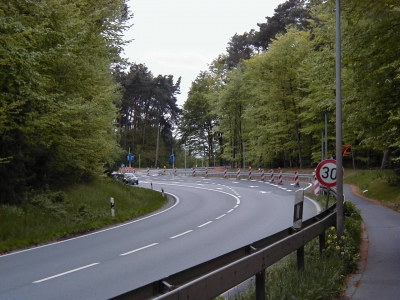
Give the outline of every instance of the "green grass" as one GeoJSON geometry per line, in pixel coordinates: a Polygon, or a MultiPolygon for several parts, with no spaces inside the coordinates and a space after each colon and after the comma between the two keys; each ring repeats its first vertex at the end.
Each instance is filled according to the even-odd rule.
{"type": "Polygon", "coordinates": [[[134,186],[125,186],[120,182],[110,179],[103,179],[88,185],[78,185],[69,191],[59,192],[48,191],[32,196],[23,206],[0,205],[0,253],[62,239],[133,219],[153,211],[159,208],[166,203],[166,199],[158,192],[134,186]],[[111,216],[110,196],[115,199],[115,217],[111,216]]]}
{"type": "Polygon", "coordinates": [[[397,183],[396,178],[394,171],[388,170],[360,170],[356,171],[349,171],[345,174],[344,183],[356,186],[365,197],[379,201],[383,204],[389,207],[396,208],[400,203],[400,187],[397,183]]]}

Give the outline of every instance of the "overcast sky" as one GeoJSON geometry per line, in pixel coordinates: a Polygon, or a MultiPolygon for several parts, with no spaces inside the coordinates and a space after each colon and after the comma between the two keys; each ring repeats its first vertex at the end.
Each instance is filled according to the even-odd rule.
{"type": "Polygon", "coordinates": [[[227,44],[232,36],[236,33],[240,35],[253,29],[258,30],[257,23],[265,23],[265,17],[273,15],[275,8],[286,0],[131,0],[127,3],[134,15],[132,28],[126,34],[126,39],[135,39],[125,49],[125,55],[131,63],[140,63],[145,64],[154,76],[161,75],[173,75],[175,83],[178,78],[182,76],[181,87],[181,94],[177,96],[179,106],[185,102],[192,82],[200,72],[206,70],[208,66],[219,54],[226,53],[227,44]]]}

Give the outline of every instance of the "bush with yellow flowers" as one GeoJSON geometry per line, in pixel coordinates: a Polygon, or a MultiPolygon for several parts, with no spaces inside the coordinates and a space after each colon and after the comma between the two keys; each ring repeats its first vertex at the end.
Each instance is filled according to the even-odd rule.
{"type": "Polygon", "coordinates": [[[323,254],[328,257],[335,256],[343,260],[344,271],[347,273],[356,270],[358,261],[360,257],[359,248],[361,240],[361,224],[362,220],[360,212],[352,202],[346,202],[344,209],[344,213],[345,217],[344,222],[344,232],[340,239],[337,235],[336,228],[332,226],[326,232],[326,247],[323,254]]]}

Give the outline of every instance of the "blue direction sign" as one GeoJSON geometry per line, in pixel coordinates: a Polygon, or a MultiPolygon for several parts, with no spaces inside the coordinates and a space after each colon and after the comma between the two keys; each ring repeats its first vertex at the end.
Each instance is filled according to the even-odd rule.
{"type": "Polygon", "coordinates": [[[128,154],[127,157],[127,161],[130,162],[134,162],[135,158],[134,155],[130,154],[128,154]]]}

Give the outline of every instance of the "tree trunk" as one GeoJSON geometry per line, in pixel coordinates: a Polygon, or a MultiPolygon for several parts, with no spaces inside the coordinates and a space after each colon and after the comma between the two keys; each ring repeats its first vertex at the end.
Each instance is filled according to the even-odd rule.
{"type": "Polygon", "coordinates": [[[387,163],[388,153],[389,155],[389,149],[387,148],[384,150],[383,157],[381,165],[380,170],[384,170],[387,163]]]}

